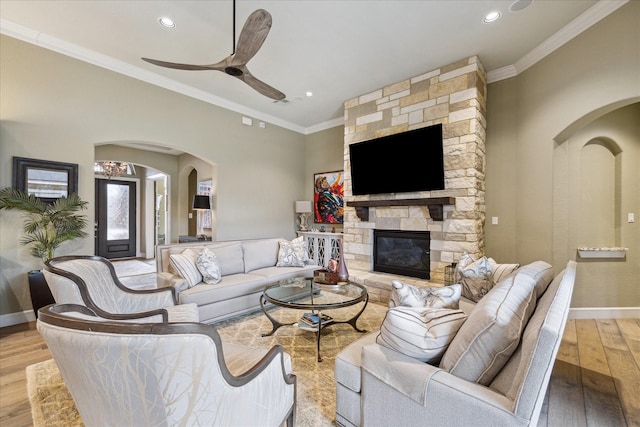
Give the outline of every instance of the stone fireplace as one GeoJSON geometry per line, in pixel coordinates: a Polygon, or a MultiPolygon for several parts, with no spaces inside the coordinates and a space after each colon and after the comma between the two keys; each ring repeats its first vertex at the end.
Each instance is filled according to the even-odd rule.
{"type": "MultiPolygon", "coordinates": [[[[444,282],[444,267],[460,258],[465,251],[475,257],[484,255],[484,233],[485,201],[484,197],[485,145],[486,75],[477,55],[360,96],[345,102],[345,134],[344,141],[345,203],[343,249],[351,280],[367,285],[372,301],[387,301],[391,280],[396,279],[422,284],[444,282]],[[350,163],[348,146],[354,143],[432,125],[443,123],[443,141],[445,176],[445,190],[408,193],[353,196],[351,190],[350,163]],[[429,280],[412,278],[401,274],[374,271],[374,230],[428,231],[430,235],[429,260],[429,280]]],[[[384,168],[384,159],[380,159],[380,166],[384,168]]]]}

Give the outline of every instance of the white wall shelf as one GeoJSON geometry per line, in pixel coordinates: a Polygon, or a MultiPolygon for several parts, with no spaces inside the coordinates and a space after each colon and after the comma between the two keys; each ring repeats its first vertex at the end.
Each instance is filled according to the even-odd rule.
{"type": "Polygon", "coordinates": [[[600,247],[596,248],[582,247],[577,249],[581,258],[619,258],[617,259],[625,258],[628,248],[618,247],[600,247]]]}

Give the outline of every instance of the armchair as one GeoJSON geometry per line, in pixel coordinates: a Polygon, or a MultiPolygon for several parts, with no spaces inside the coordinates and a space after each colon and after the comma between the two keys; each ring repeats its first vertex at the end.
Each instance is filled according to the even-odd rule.
{"type": "Polygon", "coordinates": [[[99,320],[87,307],[74,305],[50,305],[39,310],[37,328],[45,340],[86,426],[114,425],[121,426],[166,425],[247,426],[279,426],[286,422],[288,427],[292,427],[295,420],[296,376],[291,374],[291,359],[281,346],[275,346],[268,350],[256,349],[240,345],[224,343],[213,326],[197,323],[129,323],[99,320]]]}
{"type": "Polygon", "coordinates": [[[139,318],[135,321],[152,322],[199,322],[199,316],[196,304],[178,304],[174,288],[168,288],[141,290],[133,290],[126,287],[119,281],[112,263],[107,259],[96,256],[64,256],[50,259],[45,263],[44,276],[57,304],[74,304],[83,305],[89,308],[98,316],[106,319],[128,321],[129,314],[134,314],[139,318]]]}

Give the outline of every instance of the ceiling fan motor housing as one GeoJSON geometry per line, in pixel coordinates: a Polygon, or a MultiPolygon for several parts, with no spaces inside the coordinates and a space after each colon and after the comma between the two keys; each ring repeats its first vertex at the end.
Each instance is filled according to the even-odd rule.
{"type": "Polygon", "coordinates": [[[230,66],[224,69],[225,72],[230,75],[236,77],[242,76],[244,74],[243,71],[236,67],[230,66]]]}

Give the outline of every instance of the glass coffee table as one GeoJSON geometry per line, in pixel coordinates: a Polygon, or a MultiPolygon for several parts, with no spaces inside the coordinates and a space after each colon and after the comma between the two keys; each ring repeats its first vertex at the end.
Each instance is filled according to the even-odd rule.
{"type": "Polygon", "coordinates": [[[368,296],[367,289],[362,285],[352,282],[340,285],[327,285],[314,282],[313,278],[295,278],[281,281],[275,284],[267,286],[260,298],[260,305],[264,313],[271,322],[273,327],[269,333],[262,334],[262,336],[269,336],[282,326],[293,325],[298,325],[303,329],[315,332],[317,336],[317,362],[323,361],[320,354],[320,343],[321,333],[324,328],[336,324],[345,323],[350,325],[357,331],[362,333],[367,331],[358,328],[356,322],[365,309],[368,302],[368,296]],[[309,317],[317,317],[317,324],[313,326],[302,321],[291,323],[281,323],[270,315],[265,308],[265,302],[286,308],[305,310],[309,317]],[[350,319],[342,321],[331,318],[323,321],[322,310],[337,309],[352,306],[363,301],[364,303],[360,310],[350,319]]]}

